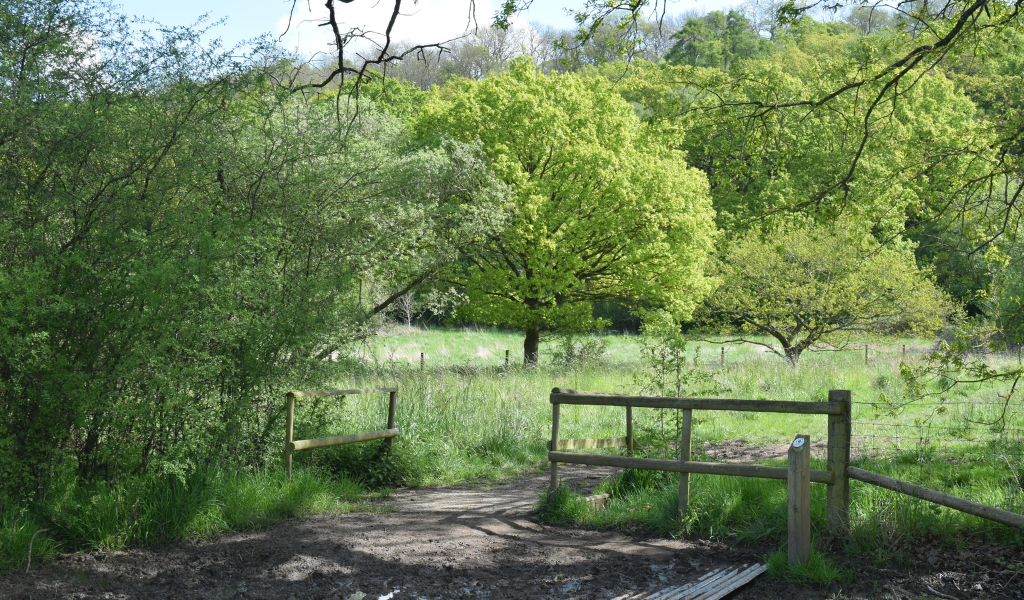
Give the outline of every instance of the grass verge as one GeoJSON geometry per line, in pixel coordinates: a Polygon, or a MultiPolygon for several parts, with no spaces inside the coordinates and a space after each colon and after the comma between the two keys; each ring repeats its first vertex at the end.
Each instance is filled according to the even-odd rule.
{"type": "Polygon", "coordinates": [[[290,482],[281,469],[248,473],[230,473],[219,471],[196,473],[185,479],[170,477],[135,478],[126,482],[85,487],[72,482],[54,487],[45,501],[24,510],[6,510],[0,518],[0,568],[7,570],[26,567],[30,537],[38,530],[45,529],[32,543],[32,564],[54,557],[60,551],[115,550],[185,539],[197,539],[235,530],[263,528],[283,520],[315,514],[340,514],[357,510],[380,510],[379,506],[365,503],[365,487],[354,479],[311,471],[296,471],[290,482]]]}

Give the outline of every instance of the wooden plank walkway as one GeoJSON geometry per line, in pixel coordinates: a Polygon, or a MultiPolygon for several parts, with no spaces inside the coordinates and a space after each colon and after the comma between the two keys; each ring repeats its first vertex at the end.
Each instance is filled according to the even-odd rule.
{"type": "Polygon", "coordinates": [[[671,587],[653,591],[619,596],[612,600],[718,600],[738,589],[766,571],[768,566],[761,564],[749,565],[745,564],[738,568],[725,568],[709,572],[701,577],[696,581],[681,586],[671,587]]]}

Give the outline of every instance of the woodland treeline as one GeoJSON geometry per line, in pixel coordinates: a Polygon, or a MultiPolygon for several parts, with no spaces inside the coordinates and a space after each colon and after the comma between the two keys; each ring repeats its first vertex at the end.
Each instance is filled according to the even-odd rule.
{"type": "Polygon", "coordinates": [[[178,28],[147,34],[100,2],[2,2],[0,11],[0,496],[26,503],[60,482],[152,475],[177,477],[213,465],[259,468],[276,460],[283,417],[281,393],[327,383],[337,358],[398,312],[523,330],[525,363],[535,364],[543,335],[602,328],[612,307],[645,318],[665,316],[709,331],[772,336],[774,349],[795,365],[804,349],[842,347],[854,334],[933,334],[950,321],[972,343],[1018,344],[1024,271],[1017,235],[1024,80],[1024,39],[1015,4],[902,4],[900,11],[856,5],[835,13],[810,13],[787,5],[652,21],[612,15],[580,33],[489,27],[446,47],[372,65],[301,62],[267,42],[244,55],[201,41],[203,31],[178,28]]]}

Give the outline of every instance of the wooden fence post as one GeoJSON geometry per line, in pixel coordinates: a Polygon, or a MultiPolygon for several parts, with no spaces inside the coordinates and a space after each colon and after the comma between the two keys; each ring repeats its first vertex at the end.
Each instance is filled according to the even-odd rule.
{"type": "Polygon", "coordinates": [[[420,354],[420,369],[421,373],[424,369],[425,363],[424,353],[422,351],[420,354]]]}
{"type": "Polygon", "coordinates": [[[286,431],[284,449],[284,464],[288,480],[291,481],[292,475],[292,444],[294,440],[293,434],[295,397],[290,391],[286,396],[287,406],[286,427],[286,431]]]}
{"type": "Polygon", "coordinates": [[[509,367],[509,351],[507,348],[505,351],[505,369],[507,370],[509,367]]]}
{"type": "Polygon", "coordinates": [[[834,537],[845,536],[849,533],[849,508],[850,502],[848,468],[851,454],[852,401],[851,390],[830,390],[829,395],[829,402],[837,402],[843,406],[841,414],[828,416],[827,433],[828,437],[827,460],[827,470],[832,474],[833,484],[827,485],[826,498],[826,532],[834,537]]]}
{"type": "MultiPolygon", "coordinates": [[[[680,445],[680,461],[685,462],[689,461],[691,454],[692,409],[683,409],[680,445]]],[[[680,472],[678,508],[681,516],[685,516],[688,509],[689,487],[689,473],[684,473],[680,472]]]]}
{"type": "Polygon", "coordinates": [[[633,429],[632,406],[626,406],[626,438],[627,454],[631,456],[633,455],[634,448],[633,429]]]}
{"type": "MultiPolygon", "coordinates": [[[[550,448],[552,452],[558,450],[558,437],[560,404],[555,403],[551,405],[553,410],[552,417],[552,435],[550,448]]],[[[558,485],[558,463],[553,461],[550,463],[550,483],[551,501],[554,501],[554,494],[558,485]]]]}
{"type": "Polygon", "coordinates": [[[797,435],[790,447],[788,453],[788,474],[787,478],[788,498],[788,564],[793,565],[805,561],[810,557],[810,441],[808,435],[797,435]]]}
{"type": "MultiPolygon", "coordinates": [[[[389,393],[389,405],[388,412],[387,429],[394,429],[395,427],[397,396],[397,390],[389,393]]],[[[387,439],[389,451],[393,450],[394,442],[394,436],[387,439]]]]}
{"type": "Polygon", "coordinates": [[[723,346],[721,349],[721,367],[725,368],[725,349],[723,346]]]}
{"type": "Polygon", "coordinates": [[[865,364],[868,364],[868,355],[869,345],[867,344],[865,344],[865,364]]]}

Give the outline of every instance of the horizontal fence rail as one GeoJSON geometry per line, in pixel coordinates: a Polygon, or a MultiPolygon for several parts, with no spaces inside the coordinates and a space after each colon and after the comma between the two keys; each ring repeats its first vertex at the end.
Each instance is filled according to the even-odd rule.
{"type": "Polygon", "coordinates": [[[964,499],[922,486],[854,467],[848,467],[847,471],[850,478],[907,495],[1006,525],[1018,527],[1024,527],[1024,515],[1019,514],[964,499]]]}
{"type": "Polygon", "coordinates": [[[297,451],[355,443],[387,438],[389,449],[393,447],[394,438],[399,435],[399,431],[395,426],[397,396],[398,388],[370,388],[370,389],[292,391],[286,394],[287,410],[286,429],[283,459],[288,479],[291,480],[292,472],[293,453],[297,451]],[[389,396],[387,428],[383,430],[304,440],[293,440],[295,399],[300,398],[356,395],[386,392],[389,396]]]}
{"type": "MultiPolygon", "coordinates": [[[[783,480],[788,478],[788,468],[748,464],[718,463],[638,458],[629,457],[580,454],[561,452],[549,452],[549,458],[552,462],[580,464],[672,472],[735,476],[783,480]]],[[[832,474],[828,471],[810,469],[810,481],[814,483],[833,484],[832,474]]]]}
{"type": "Polygon", "coordinates": [[[680,398],[636,396],[583,392],[555,388],[550,395],[551,404],[589,405],[676,409],[736,411],[806,414],[841,415],[844,409],[842,402],[808,402],[726,399],[680,398]]]}
{"type": "MultiPolygon", "coordinates": [[[[559,440],[557,446],[557,450],[574,449],[598,449],[621,448],[629,448],[628,437],[618,437],[616,438],[588,439],[573,439],[559,440]]],[[[550,442],[547,442],[548,451],[556,449],[552,447],[550,442]]]]}
{"type": "Polygon", "coordinates": [[[296,391],[288,392],[287,397],[297,398],[342,395],[356,395],[374,393],[396,393],[398,388],[369,388],[367,389],[332,390],[296,391]]]}
{"type": "Polygon", "coordinates": [[[291,451],[295,451],[355,443],[380,439],[392,438],[399,435],[399,429],[388,429],[371,432],[368,432],[314,439],[294,441],[290,445],[291,451]]]}

